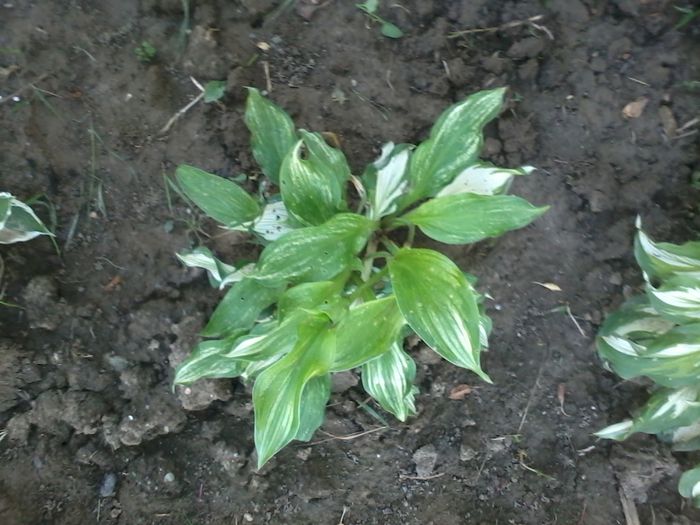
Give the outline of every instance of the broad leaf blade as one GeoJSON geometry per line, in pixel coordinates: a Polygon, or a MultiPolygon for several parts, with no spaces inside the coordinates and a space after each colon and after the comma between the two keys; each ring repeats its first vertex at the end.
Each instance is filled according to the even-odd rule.
{"type": "Polygon", "coordinates": [[[383,35],[387,37],[396,39],[401,38],[404,34],[402,30],[394,24],[389,22],[384,22],[382,25],[380,30],[383,35]]]}
{"type": "Polygon", "coordinates": [[[258,468],[262,467],[269,459],[298,435],[301,427],[301,416],[302,394],[307,384],[312,378],[327,374],[334,346],[334,334],[327,329],[328,325],[327,318],[317,318],[315,322],[305,324],[300,327],[297,343],[291,352],[261,373],[257,378],[253,390],[253,401],[255,413],[255,442],[258,455],[258,468]]]}
{"type": "Polygon", "coordinates": [[[174,380],[175,384],[185,384],[194,382],[202,378],[231,378],[239,376],[243,371],[248,363],[242,360],[229,358],[224,355],[235,343],[236,335],[222,340],[203,341],[199,343],[185,361],[177,367],[174,380]]]}
{"type": "Polygon", "coordinates": [[[364,364],[362,368],[362,381],[365,391],[369,394],[385,409],[401,421],[405,421],[408,417],[416,413],[414,399],[417,389],[413,384],[416,373],[416,365],[412,358],[402,350],[401,345],[394,341],[390,350],[364,364]]]}
{"type": "Polygon", "coordinates": [[[396,211],[398,199],[402,196],[408,185],[406,178],[408,164],[412,146],[408,144],[395,145],[391,141],[382,147],[382,154],[378,159],[368,166],[363,175],[363,180],[370,193],[370,218],[379,219],[396,211]]]}
{"type": "Polygon", "coordinates": [[[251,265],[244,266],[243,268],[239,269],[224,263],[214,256],[212,252],[206,247],[200,246],[189,252],[179,253],[175,254],[178,258],[185,266],[190,267],[201,268],[207,271],[210,283],[214,287],[221,289],[228,285],[239,281],[249,274],[252,269],[251,265]]]}
{"type": "Polygon", "coordinates": [[[282,161],[297,141],[294,124],[287,113],[268,99],[262,96],[256,88],[248,88],[248,95],[244,120],[251,134],[251,146],[254,157],[265,175],[275,183],[279,184],[279,174],[282,161]]]}
{"type": "Polygon", "coordinates": [[[645,289],[651,304],[659,314],[668,319],[680,323],[700,322],[700,271],[696,274],[681,273],[666,279],[660,287],[656,288],[648,284],[645,289]]]}
{"type": "Polygon", "coordinates": [[[260,214],[260,208],[258,204],[248,193],[235,183],[231,181],[188,165],[179,165],[176,171],[176,178],[180,187],[187,197],[193,201],[206,215],[228,227],[235,227],[253,220],[260,214]]]}
{"type": "Polygon", "coordinates": [[[266,247],[261,255],[253,278],[266,285],[278,285],[286,282],[319,281],[331,279],[347,268],[351,263],[354,257],[364,246],[373,226],[373,222],[366,218],[355,214],[339,214],[320,226],[302,228],[288,233],[266,247]]]}
{"type": "Polygon", "coordinates": [[[10,194],[4,192],[0,194],[0,244],[6,244],[27,241],[41,235],[48,235],[53,237],[53,234],[48,230],[30,207],[10,194]]]}
{"type": "Polygon", "coordinates": [[[545,212],[549,207],[536,207],[518,197],[506,195],[487,196],[467,193],[431,199],[401,218],[406,221],[416,225],[429,237],[448,244],[459,244],[472,243],[490,237],[497,237],[508,231],[524,227],[545,212]]]}
{"type": "Polygon", "coordinates": [[[432,250],[404,248],[398,251],[394,258],[389,262],[389,269],[396,298],[401,312],[411,328],[434,350],[444,358],[454,364],[474,371],[487,382],[492,382],[480,367],[480,316],[477,301],[477,295],[459,268],[445,256],[432,250]]]}
{"type": "Polygon", "coordinates": [[[307,132],[301,129],[302,140],[298,141],[283,160],[280,172],[281,194],[286,207],[301,224],[309,226],[322,224],[345,207],[345,185],[350,175],[350,171],[344,156],[340,151],[328,145],[320,134],[307,132]],[[306,148],[306,158],[302,158],[302,148],[306,148]]]}
{"type": "Polygon", "coordinates": [[[330,397],[331,391],[331,377],[329,373],[325,375],[314,377],[307,383],[302,393],[300,412],[300,424],[295,439],[301,441],[309,441],[315,432],[323,423],[325,416],[326,405],[330,397]]]}
{"type": "Polygon", "coordinates": [[[692,272],[700,272],[700,242],[694,241],[679,245],[664,242],[656,243],[649,238],[641,228],[641,222],[638,217],[637,222],[638,231],[635,241],[634,253],[638,263],[644,272],[647,280],[667,278],[677,273],[692,272]]]}
{"type": "Polygon", "coordinates": [[[246,330],[251,328],[262,311],[276,301],[283,289],[279,287],[267,287],[250,278],[245,278],[233,285],[216,308],[202,334],[205,337],[222,337],[239,330],[246,330]]]}
{"type": "Polygon", "coordinates": [[[280,298],[278,302],[278,316],[283,319],[298,309],[317,309],[325,311],[332,310],[335,303],[340,302],[345,303],[340,294],[347,278],[347,274],[342,274],[332,281],[324,281],[305,283],[289,288],[280,298]]]}
{"type": "Polygon", "coordinates": [[[697,467],[688,471],[684,472],[679,481],[678,489],[682,497],[691,498],[694,506],[696,507],[700,507],[700,467],[697,467]]]}
{"type": "Polygon", "coordinates": [[[388,351],[404,325],[405,321],[399,309],[394,296],[373,300],[351,309],[336,327],[337,343],[335,358],[331,367],[331,371],[336,372],[352,369],[361,365],[388,351]]]}
{"type": "Polygon", "coordinates": [[[445,110],[431,129],[430,137],[416,148],[412,157],[409,168],[410,191],[407,197],[402,200],[404,207],[420,199],[437,194],[442,188],[451,182],[465,169],[475,163],[483,143],[482,130],[485,125],[499,114],[502,105],[505,87],[479,92],[445,110]]]}
{"type": "Polygon", "coordinates": [[[279,201],[269,202],[265,205],[259,218],[254,221],[252,225],[252,230],[264,239],[268,241],[272,241],[276,240],[285,234],[297,228],[298,224],[289,217],[289,213],[283,201],[279,201]]]}
{"type": "Polygon", "coordinates": [[[467,193],[473,193],[483,195],[497,195],[507,193],[514,176],[527,175],[531,173],[535,168],[527,166],[521,168],[513,169],[501,168],[485,162],[480,162],[468,167],[457,176],[453,181],[442,189],[437,195],[437,197],[467,193]]]}

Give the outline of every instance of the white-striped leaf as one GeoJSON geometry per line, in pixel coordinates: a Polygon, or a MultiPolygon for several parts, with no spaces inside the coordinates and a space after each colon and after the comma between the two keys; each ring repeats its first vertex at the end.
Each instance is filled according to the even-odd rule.
{"type": "Polygon", "coordinates": [[[253,387],[253,401],[255,413],[255,442],[258,455],[258,468],[262,467],[269,459],[298,435],[301,427],[302,394],[307,384],[315,377],[326,375],[333,357],[332,352],[335,345],[334,333],[328,329],[329,323],[326,316],[322,315],[301,325],[294,349],[281,359],[259,374],[253,387]]]}
{"type": "Polygon", "coordinates": [[[646,290],[652,306],[664,317],[677,322],[683,323],[700,321],[700,278],[691,273],[681,273],[665,280],[661,286],[657,288],[647,284],[646,290]]]}
{"type": "Polygon", "coordinates": [[[311,379],[304,388],[302,394],[300,412],[300,424],[295,439],[301,441],[309,441],[315,432],[323,423],[325,416],[326,405],[331,393],[331,374],[325,374],[311,379]]]}
{"type": "Polygon", "coordinates": [[[436,196],[439,197],[464,193],[472,193],[484,195],[495,195],[507,193],[514,176],[530,174],[536,168],[529,166],[514,169],[500,168],[486,162],[479,162],[465,169],[449,184],[442,189],[436,196]]]}
{"type": "Polygon", "coordinates": [[[408,185],[407,176],[407,168],[412,146],[407,144],[396,145],[390,142],[383,146],[381,156],[368,167],[363,176],[365,183],[369,190],[370,196],[370,218],[377,219],[395,212],[397,208],[397,200],[402,196],[408,185]]]}
{"type": "Polygon", "coordinates": [[[549,207],[536,207],[518,197],[507,195],[479,195],[471,193],[454,194],[429,200],[402,217],[401,220],[416,225],[428,236],[443,243],[454,244],[472,243],[490,237],[497,237],[508,231],[524,227],[545,212],[549,207]]]}
{"type": "Polygon", "coordinates": [[[350,266],[355,256],[365,245],[374,223],[365,217],[350,213],[336,215],[323,225],[298,229],[286,234],[266,247],[261,254],[255,272],[251,277],[266,285],[276,285],[288,282],[318,281],[331,279],[350,266]]]}
{"type": "Polygon", "coordinates": [[[456,104],[444,111],[433,126],[428,139],[419,145],[413,153],[409,167],[409,193],[402,201],[404,207],[420,199],[437,194],[442,188],[451,182],[465,169],[475,163],[483,143],[482,130],[485,125],[499,114],[502,105],[505,87],[479,92],[456,104]]]}
{"type": "Polygon", "coordinates": [[[214,287],[221,289],[230,284],[240,281],[254,269],[254,265],[248,265],[238,269],[219,260],[213,254],[208,248],[202,246],[196,248],[190,252],[175,254],[178,258],[185,266],[190,267],[202,268],[207,271],[210,283],[214,287]]]}
{"type": "Polygon", "coordinates": [[[691,498],[692,502],[695,507],[700,507],[700,467],[697,467],[688,471],[684,472],[679,481],[678,489],[681,495],[687,498],[691,498]]]}
{"type": "Polygon", "coordinates": [[[360,366],[370,360],[388,351],[393,341],[395,341],[401,329],[405,325],[405,321],[399,310],[395,297],[392,295],[387,297],[370,301],[350,309],[335,329],[337,338],[337,346],[331,371],[336,372],[347,370],[360,366]]]}
{"type": "Polygon", "coordinates": [[[7,192],[2,192],[0,195],[0,244],[7,244],[27,241],[42,235],[54,236],[45,226],[30,207],[7,192]]]}
{"type": "Polygon", "coordinates": [[[401,312],[409,325],[428,345],[445,359],[458,366],[472,370],[486,381],[492,382],[480,366],[480,317],[476,293],[461,271],[449,258],[433,250],[403,248],[388,262],[394,292],[401,312]]]}
{"type": "Polygon", "coordinates": [[[297,141],[297,137],[294,124],[287,113],[268,99],[262,96],[256,88],[248,88],[248,94],[244,119],[251,134],[251,148],[255,159],[266,176],[276,184],[279,184],[279,174],[282,161],[297,141]]]}
{"type": "Polygon", "coordinates": [[[273,241],[298,227],[290,216],[284,203],[282,200],[270,202],[263,207],[262,213],[250,226],[252,230],[264,239],[268,241],[273,241]]]}
{"type": "Polygon", "coordinates": [[[391,346],[390,350],[364,364],[362,368],[362,381],[364,389],[369,394],[385,409],[401,421],[405,421],[408,417],[416,413],[414,398],[418,390],[413,384],[416,373],[416,365],[412,358],[402,350],[400,344],[395,341],[391,346]]]}
{"type": "Polygon", "coordinates": [[[656,243],[649,238],[641,228],[641,221],[638,216],[636,224],[638,231],[635,241],[635,256],[639,265],[643,271],[647,280],[667,278],[677,273],[693,272],[700,273],[700,242],[694,241],[679,245],[662,242],[656,243]]]}
{"type": "Polygon", "coordinates": [[[345,203],[345,185],[350,175],[350,170],[342,152],[328,145],[320,134],[302,131],[302,139],[297,142],[284,159],[280,171],[280,182],[282,198],[286,207],[293,216],[304,225],[309,226],[320,225],[347,207],[345,203]],[[302,148],[307,152],[302,158],[302,148]]]}
{"type": "Polygon", "coordinates": [[[213,340],[200,342],[186,359],[176,369],[174,383],[179,384],[191,383],[202,378],[230,378],[239,376],[249,363],[243,360],[230,358],[224,355],[234,346],[237,336],[233,336],[222,340],[213,340]]]}

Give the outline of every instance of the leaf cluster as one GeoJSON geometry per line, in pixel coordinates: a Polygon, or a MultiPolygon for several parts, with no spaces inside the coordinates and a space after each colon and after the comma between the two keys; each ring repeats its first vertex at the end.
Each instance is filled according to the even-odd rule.
{"type": "MultiPolygon", "coordinates": [[[[612,425],[598,432],[598,436],[621,441],[636,432],[654,434],[672,445],[676,451],[700,450],[700,242],[693,241],[680,245],[653,241],[642,229],[638,219],[635,243],[635,256],[645,278],[645,293],[630,300],[606,319],[597,336],[597,349],[609,368],[625,379],[647,377],[655,383],[650,399],[629,419],[612,425]]],[[[700,466],[682,475],[679,490],[684,496],[693,498],[695,504],[700,506],[700,466]]]]}
{"type": "Polygon", "coordinates": [[[412,247],[416,227],[429,237],[447,244],[471,243],[527,225],[546,210],[504,193],[514,176],[528,174],[532,168],[503,169],[479,161],[483,127],[501,111],[504,89],[481,91],[448,108],[433,126],[429,138],[417,146],[389,143],[360,176],[354,176],[342,151],[328,143],[323,134],[297,129],[288,114],[251,87],[246,103],[245,122],[250,131],[252,154],[271,184],[261,197],[251,195],[233,181],[186,165],[178,166],[175,179],[183,194],[224,228],[250,232],[264,247],[257,263],[237,267],[221,262],[205,247],[178,256],[185,265],[205,268],[214,287],[229,288],[201,334],[205,339],[177,369],[175,383],[190,383],[204,377],[237,377],[254,382],[255,440],[260,466],[292,440],[308,440],[323,421],[333,373],[359,368],[365,390],[386,410],[402,421],[415,412],[415,363],[402,344],[412,332],[446,360],[491,381],[480,365],[480,353],[486,346],[491,324],[483,310],[482,296],[474,290],[475,278],[462,272],[448,257],[434,250],[412,247]]]}

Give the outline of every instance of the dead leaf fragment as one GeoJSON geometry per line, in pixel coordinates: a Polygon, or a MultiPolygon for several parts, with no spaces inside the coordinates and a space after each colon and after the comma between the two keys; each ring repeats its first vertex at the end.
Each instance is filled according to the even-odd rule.
{"type": "Polygon", "coordinates": [[[671,138],[675,136],[677,131],[678,127],[677,123],[672,111],[668,106],[665,105],[660,107],[658,112],[659,116],[661,122],[665,133],[667,137],[671,138]]]}
{"type": "Polygon", "coordinates": [[[448,396],[452,400],[462,400],[468,395],[472,392],[472,387],[463,383],[452,388],[448,396]]]}
{"type": "Polygon", "coordinates": [[[545,288],[551,291],[561,292],[563,290],[556,284],[552,283],[548,283],[536,282],[536,281],[532,284],[536,284],[545,288]]]}
{"type": "Polygon", "coordinates": [[[643,112],[649,101],[648,97],[641,97],[629,103],[623,108],[622,112],[624,117],[629,118],[637,118],[641,116],[643,112]]]}

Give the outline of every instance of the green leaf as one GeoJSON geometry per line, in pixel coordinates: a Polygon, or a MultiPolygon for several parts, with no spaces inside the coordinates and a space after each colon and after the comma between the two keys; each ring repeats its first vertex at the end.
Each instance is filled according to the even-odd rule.
{"type": "Polygon", "coordinates": [[[255,159],[266,176],[275,183],[279,184],[279,174],[282,161],[295,144],[297,140],[294,124],[287,113],[268,99],[262,96],[256,88],[248,88],[248,95],[244,120],[251,134],[251,148],[255,159]]]}
{"type": "Polygon", "coordinates": [[[280,287],[267,287],[248,277],[233,285],[216,308],[202,333],[203,337],[221,337],[239,330],[246,330],[251,328],[263,310],[275,302],[284,289],[280,287]]]}
{"type": "Polygon", "coordinates": [[[691,498],[694,506],[696,507],[700,507],[700,467],[697,467],[688,471],[684,472],[679,481],[678,489],[682,497],[691,498]]]}
{"type": "Polygon", "coordinates": [[[278,285],[290,281],[295,282],[328,280],[336,276],[350,265],[354,257],[365,245],[375,223],[362,216],[348,213],[337,215],[322,225],[295,230],[286,234],[266,247],[261,254],[256,271],[251,277],[266,285],[278,285]]]}
{"type": "Polygon", "coordinates": [[[649,341],[646,345],[615,334],[600,337],[597,342],[599,351],[603,357],[609,361],[617,374],[626,379],[643,376],[648,377],[660,385],[668,387],[681,387],[696,384],[700,379],[700,368],[695,366],[700,360],[700,322],[683,326],[677,326],[649,341]]]}
{"type": "Polygon", "coordinates": [[[363,180],[370,194],[370,218],[377,219],[395,212],[397,208],[397,200],[402,196],[408,185],[406,178],[406,170],[409,160],[412,146],[408,144],[395,145],[391,141],[382,147],[382,154],[378,159],[368,166],[363,175],[363,180]]]}
{"type": "Polygon", "coordinates": [[[258,468],[262,467],[269,459],[298,435],[301,428],[301,411],[303,390],[312,378],[328,374],[334,342],[334,332],[327,330],[329,324],[327,319],[318,318],[314,321],[301,326],[295,347],[290,353],[265,370],[257,377],[253,390],[253,401],[255,413],[255,442],[258,455],[258,468]]]}
{"type": "Polygon", "coordinates": [[[664,242],[656,243],[649,238],[641,229],[641,220],[637,218],[637,224],[638,231],[635,241],[634,253],[638,263],[644,272],[647,280],[668,278],[676,273],[693,272],[700,272],[700,242],[694,241],[679,245],[664,242]]]}
{"type": "Polygon", "coordinates": [[[648,284],[645,288],[652,306],[663,316],[670,320],[682,323],[696,322],[700,320],[700,271],[696,274],[686,273],[678,274],[665,280],[661,286],[656,288],[648,284]]]}
{"type": "Polygon", "coordinates": [[[373,300],[352,308],[336,327],[337,343],[335,358],[331,367],[331,371],[336,372],[352,369],[361,365],[388,351],[404,325],[405,321],[399,309],[394,296],[373,300]]]}
{"type": "Polygon", "coordinates": [[[509,188],[514,176],[527,175],[536,169],[530,166],[514,169],[501,168],[485,162],[479,162],[463,170],[453,181],[442,189],[437,195],[437,197],[467,193],[473,193],[483,195],[496,195],[506,193],[509,188]]]}
{"type": "Polygon", "coordinates": [[[488,237],[497,237],[508,231],[524,227],[545,212],[549,207],[536,207],[518,197],[506,195],[487,196],[468,193],[432,198],[400,219],[417,225],[425,234],[434,239],[449,244],[459,244],[472,243],[488,237]]]}
{"type": "Polygon", "coordinates": [[[402,30],[394,24],[386,21],[385,20],[382,24],[380,31],[383,35],[390,38],[401,38],[404,34],[402,30]]]}
{"type": "Polygon", "coordinates": [[[222,340],[203,341],[198,344],[188,358],[176,368],[174,383],[179,384],[191,383],[202,378],[230,378],[239,376],[248,364],[246,361],[230,358],[223,355],[233,347],[238,335],[234,335],[222,340]]]}
{"type": "Polygon", "coordinates": [[[185,266],[205,269],[208,273],[210,284],[214,287],[221,289],[230,284],[240,281],[252,271],[252,264],[239,269],[224,263],[215,257],[211,251],[206,247],[200,246],[189,252],[175,254],[178,258],[185,266]]]}
{"type": "Polygon", "coordinates": [[[409,168],[410,191],[406,198],[402,200],[403,207],[423,198],[437,194],[442,188],[451,182],[468,167],[475,163],[483,143],[482,130],[485,125],[498,115],[502,105],[505,87],[479,92],[445,110],[431,129],[430,137],[415,149],[409,168]]]}
{"type": "Polygon", "coordinates": [[[367,0],[360,4],[356,4],[356,7],[368,13],[372,14],[376,12],[379,4],[379,0],[367,0]]]}
{"type": "Polygon", "coordinates": [[[301,130],[302,137],[283,160],[280,172],[280,182],[282,198],[289,212],[304,225],[311,226],[322,224],[345,207],[345,185],[350,175],[350,171],[344,156],[340,151],[329,146],[320,135],[301,130]],[[302,158],[302,145],[306,150],[306,158],[302,158]]]}
{"type": "Polygon", "coordinates": [[[393,259],[389,261],[389,269],[398,306],[409,325],[428,345],[445,359],[458,366],[472,370],[488,383],[492,381],[480,367],[480,316],[477,301],[477,295],[461,271],[450,259],[439,253],[432,250],[403,248],[398,251],[393,259]]]}
{"type": "Polygon", "coordinates": [[[226,86],[226,81],[210,81],[205,85],[204,90],[204,102],[209,103],[217,101],[222,98],[225,92],[226,86]]]}
{"type": "Polygon", "coordinates": [[[312,378],[306,385],[302,393],[300,412],[300,426],[294,439],[301,441],[309,441],[315,432],[323,423],[325,416],[326,405],[330,397],[331,391],[331,377],[329,373],[324,375],[312,378]]]}
{"type": "Polygon", "coordinates": [[[290,217],[284,202],[280,200],[267,203],[264,207],[261,216],[251,225],[251,229],[265,240],[272,241],[276,240],[286,233],[290,232],[298,227],[290,217]]]}
{"type": "Polygon", "coordinates": [[[248,193],[235,183],[231,181],[188,165],[179,165],[176,171],[176,177],[180,187],[187,197],[193,201],[206,215],[228,227],[234,227],[253,220],[260,214],[260,208],[258,204],[248,193]]]}
{"type": "Polygon", "coordinates": [[[391,345],[390,351],[386,352],[364,364],[362,368],[362,381],[364,389],[369,394],[386,410],[391,413],[398,419],[403,422],[410,416],[416,413],[414,399],[417,389],[413,384],[416,373],[416,365],[412,358],[403,351],[399,343],[395,342],[391,345]]]}
{"type": "Polygon", "coordinates": [[[48,235],[53,237],[53,234],[48,230],[30,207],[5,191],[0,194],[0,244],[6,244],[27,241],[41,235],[48,235]]]}
{"type": "Polygon", "coordinates": [[[347,274],[343,274],[332,281],[326,281],[303,283],[288,289],[280,298],[278,302],[278,316],[283,319],[298,309],[320,309],[324,311],[328,309],[333,310],[334,303],[340,302],[345,303],[340,294],[345,284],[347,278],[347,274]]]}

